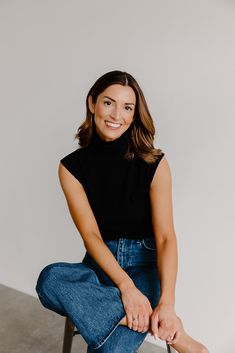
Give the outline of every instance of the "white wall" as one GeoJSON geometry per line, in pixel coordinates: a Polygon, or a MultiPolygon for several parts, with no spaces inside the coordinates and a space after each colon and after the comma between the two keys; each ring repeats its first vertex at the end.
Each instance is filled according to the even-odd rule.
{"type": "Polygon", "coordinates": [[[108,71],[116,69],[128,71],[136,78],[143,90],[156,124],[157,134],[156,145],[164,150],[172,171],[173,181],[174,222],[178,240],[179,260],[176,294],[176,310],[189,334],[205,343],[213,353],[229,353],[233,350],[234,318],[234,240],[234,167],[235,59],[235,7],[232,1],[193,0],[114,1],[102,0],[97,2],[52,0],[46,1],[9,1],[0,2],[0,29],[1,51],[0,55],[1,135],[1,215],[0,282],[35,296],[34,286],[39,272],[46,264],[57,261],[80,262],[85,252],[82,241],[69,215],[57,174],[58,160],[77,147],[73,137],[85,114],[85,97],[90,87],[98,77],[108,71]]]}

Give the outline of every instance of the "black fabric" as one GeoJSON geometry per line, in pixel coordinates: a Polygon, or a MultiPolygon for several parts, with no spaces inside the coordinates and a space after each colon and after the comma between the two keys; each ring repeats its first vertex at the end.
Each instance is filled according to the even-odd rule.
{"type": "Polygon", "coordinates": [[[123,158],[128,146],[129,141],[127,129],[120,137],[112,141],[103,141],[95,130],[91,144],[84,148],[79,148],[69,154],[60,160],[63,165],[70,171],[72,175],[82,183],[100,230],[103,239],[108,240],[117,239],[121,237],[130,239],[145,238],[154,236],[152,225],[150,204],[149,189],[152,180],[157,167],[164,154],[163,152],[154,163],[149,164],[137,156],[131,162],[123,158]]]}

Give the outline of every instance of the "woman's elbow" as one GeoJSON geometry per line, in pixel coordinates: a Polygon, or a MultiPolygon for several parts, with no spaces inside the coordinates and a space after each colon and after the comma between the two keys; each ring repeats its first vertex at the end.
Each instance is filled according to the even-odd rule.
{"type": "Polygon", "coordinates": [[[158,234],[160,233],[158,233],[156,237],[156,242],[160,245],[170,242],[177,242],[176,236],[175,232],[165,232],[163,233],[158,234]]]}

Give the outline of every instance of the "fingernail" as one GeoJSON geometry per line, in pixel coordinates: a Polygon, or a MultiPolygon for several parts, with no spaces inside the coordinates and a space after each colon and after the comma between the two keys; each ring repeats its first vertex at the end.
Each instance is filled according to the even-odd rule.
{"type": "Polygon", "coordinates": [[[157,341],[157,337],[158,338],[156,334],[154,334],[155,341],[156,339],[157,341]]]}

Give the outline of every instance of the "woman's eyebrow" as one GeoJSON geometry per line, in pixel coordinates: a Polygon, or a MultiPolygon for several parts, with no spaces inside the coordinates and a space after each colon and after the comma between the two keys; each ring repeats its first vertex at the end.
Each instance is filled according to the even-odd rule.
{"type": "MultiPolygon", "coordinates": [[[[104,98],[107,98],[113,101],[114,102],[116,102],[114,99],[108,96],[104,96],[104,98]]],[[[133,103],[124,103],[127,105],[136,105],[133,103]]]]}

